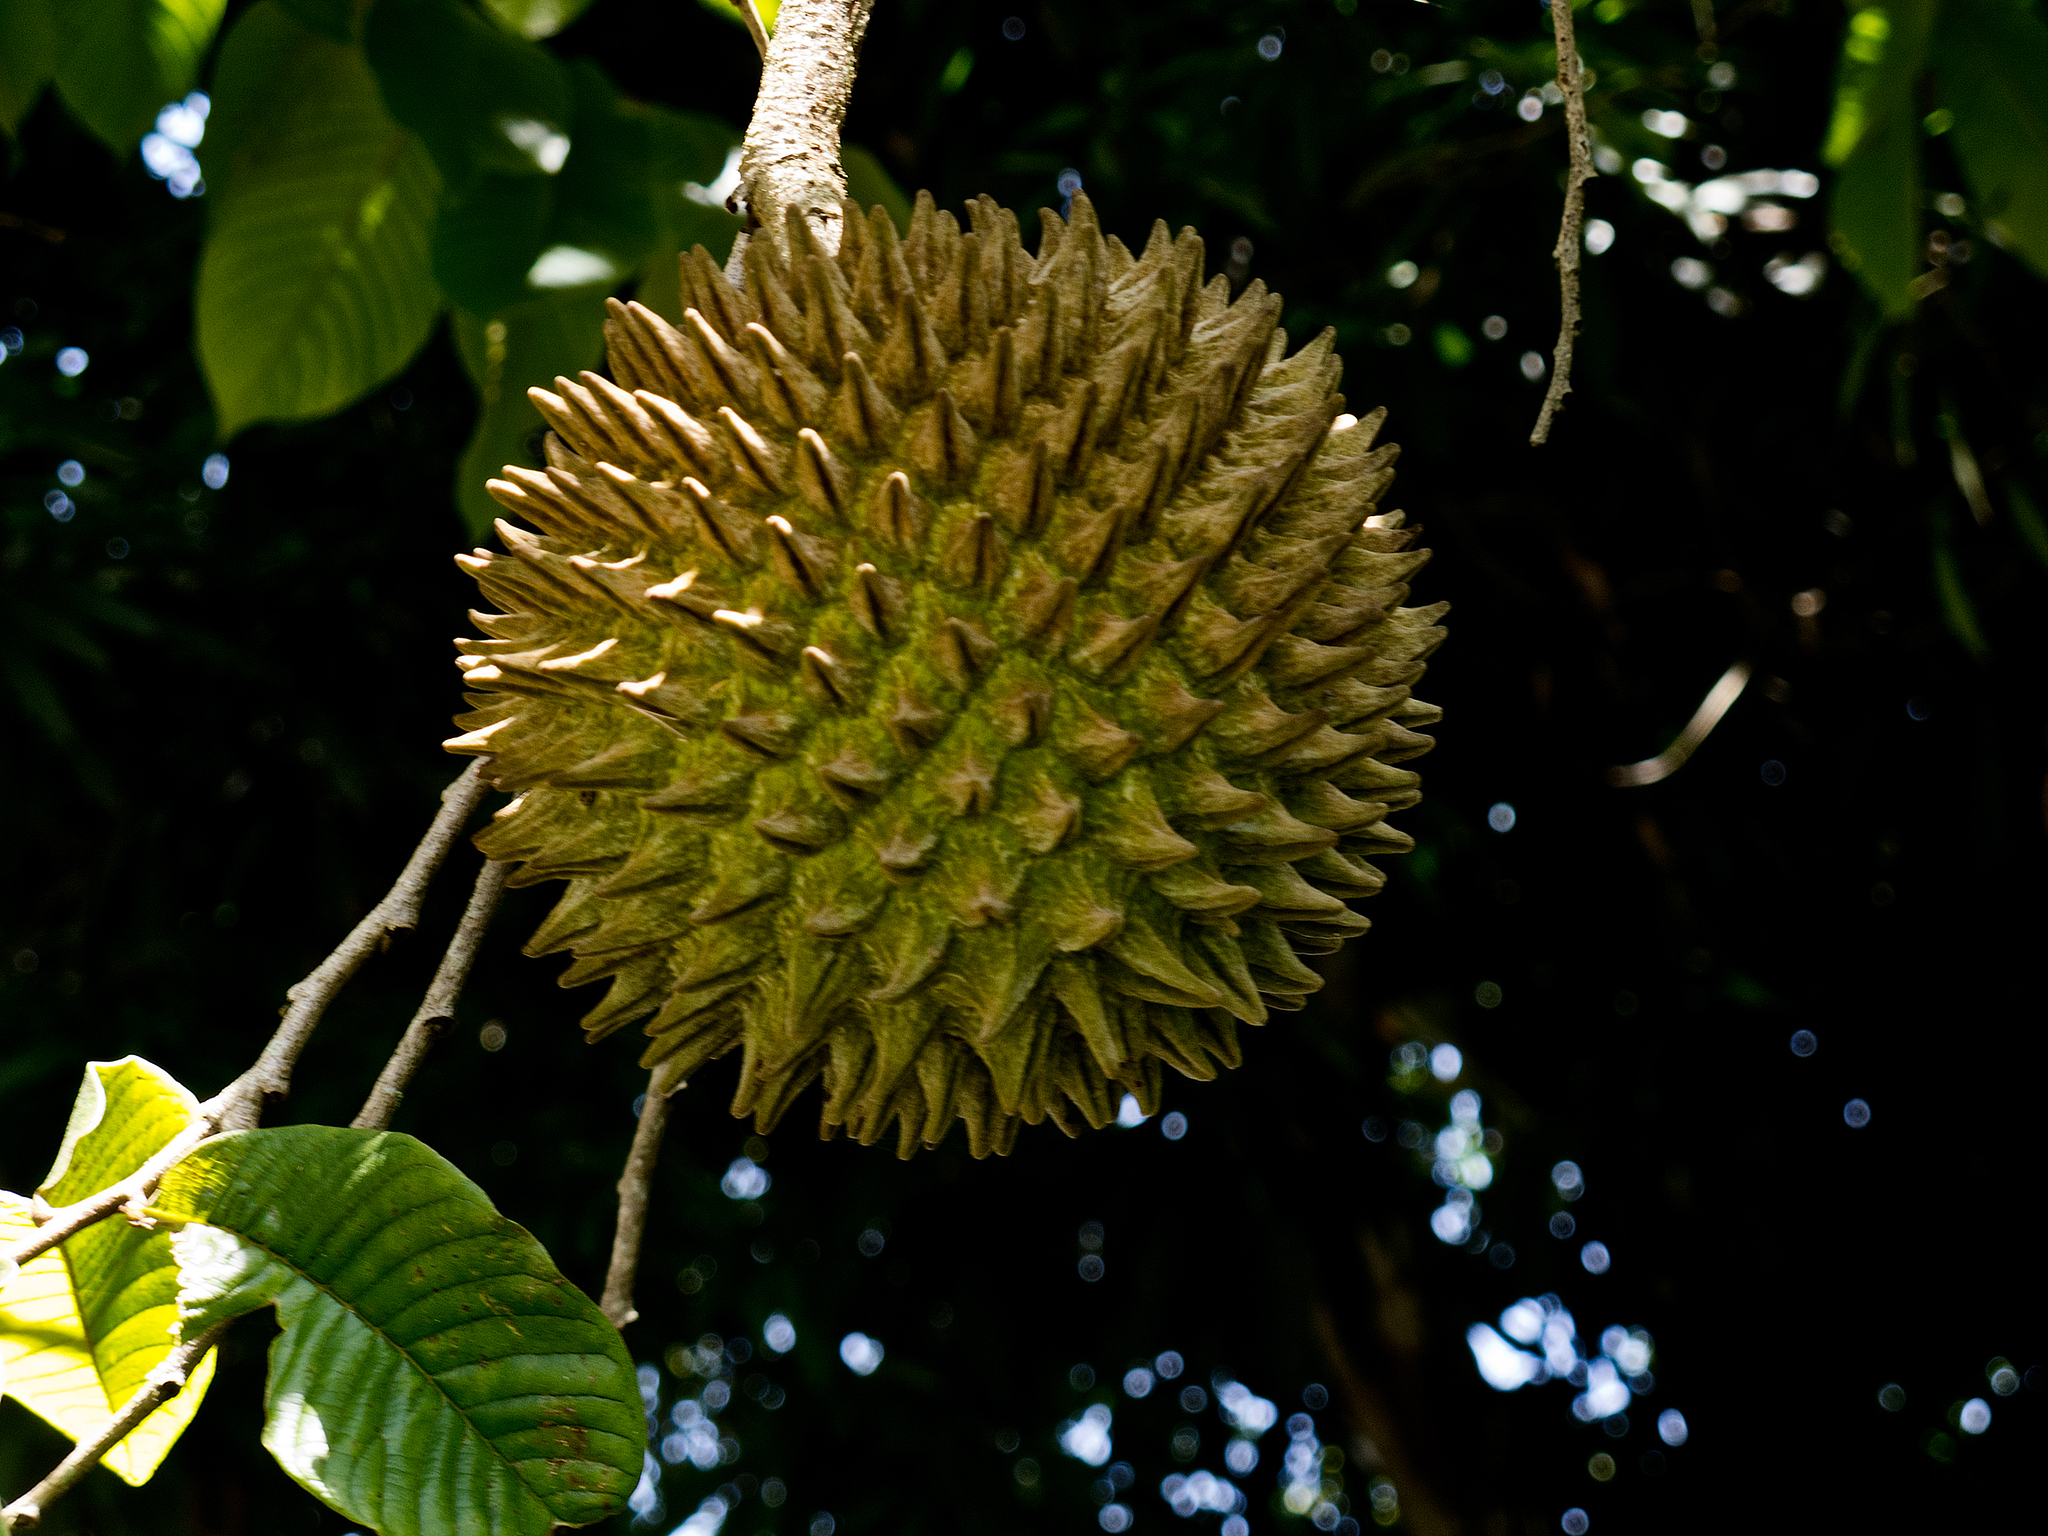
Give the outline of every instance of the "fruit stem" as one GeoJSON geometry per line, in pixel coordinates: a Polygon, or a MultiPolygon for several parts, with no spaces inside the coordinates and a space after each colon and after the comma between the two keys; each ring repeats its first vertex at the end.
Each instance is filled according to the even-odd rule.
{"type": "Polygon", "coordinates": [[[1582,66],[1576,47],[1570,0],[1550,0],[1558,54],[1558,84],[1566,116],[1570,156],[1564,206],[1554,255],[1559,271],[1561,291],[1561,327],[1549,383],[1530,441],[1536,447],[1546,443],[1553,419],[1569,390],[1576,335],[1580,324],[1580,264],[1583,245],[1584,185],[1595,176],[1583,92],[1582,66]]]}
{"type": "Polygon", "coordinates": [[[740,195],[746,203],[748,228],[735,245],[729,272],[736,270],[748,239],[766,237],[780,250],[784,245],[787,210],[798,209],[826,254],[836,254],[840,243],[845,180],[840,164],[840,133],[873,0],[783,0],[766,51],[761,83],[743,148],[740,195]]]}

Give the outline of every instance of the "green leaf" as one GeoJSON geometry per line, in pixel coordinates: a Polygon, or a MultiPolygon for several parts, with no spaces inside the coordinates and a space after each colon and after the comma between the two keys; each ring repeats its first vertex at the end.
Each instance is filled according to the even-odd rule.
{"type": "Polygon", "coordinates": [[[1864,140],[1858,152],[1837,175],[1830,197],[1831,243],[1843,267],[1852,272],[1891,320],[1909,315],[1916,301],[1913,286],[1922,266],[1922,202],[1919,177],[1919,152],[1914,123],[1903,115],[1897,115],[1864,140]]]}
{"type": "Polygon", "coordinates": [[[2048,569],[2048,527],[2028,491],[2015,479],[2007,483],[2006,490],[2014,524],[2028,548],[2044,569],[2048,569]]]}
{"type": "Polygon", "coordinates": [[[237,1132],[211,1142],[167,1176],[157,1202],[166,1218],[185,1224],[172,1241],[182,1267],[181,1318],[189,1331],[274,1304],[282,1332],[270,1351],[264,1443],[291,1477],[341,1513],[388,1536],[546,1536],[553,1524],[584,1525],[620,1509],[643,1468],[645,1426],[631,1358],[615,1328],[557,1269],[532,1236],[496,1212],[482,1191],[431,1149],[407,1135],[315,1126],[237,1132]]]}
{"type": "Polygon", "coordinates": [[[1939,0],[1889,0],[1856,8],[1848,18],[1837,73],[1834,108],[1821,156],[1828,165],[1843,166],[1868,138],[1898,118],[1913,116],[1914,89],[1926,64],[1927,49],[1939,0]]]}
{"type": "Polygon", "coordinates": [[[257,420],[304,420],[337,411],[403,369],[430,333],[442,303],[429,266],[429,231],[439,186],[421,144],[387,117],[360,51],[321,39],[268,0],[245,13],[226,41],[218,73],[215,111],[228,154],[211,196],[211,225],[200,263],[197,298],[197,347],[226,437],[257,420]]]}
{"type": "Polygon", "coordinates": [[[593,0],[484,0],[485,8],[505,26],[525,38],[536,40],[555,35],[577,19],[591,4],[593,0]]]}
{"type": "Polygon", "coordinates": [[[1991,651],[1953,549],[1950,520],[1946,505],[1938,502],[1929,513],[1931,572],[1937,598],[1945,623],[1952,635],[1973,659],[1982,662],[1990,660],[1991,651]]]}
{"type": "Polygon", "coordinates": [[[2048,24],[2008,0],[1949,0],[1933,47],[1938,87],[1946,107],[1955,114],[1950,138],[1991,240],[2021,256],[2039,275],[2048,276],[2048,84],[2048,24]]]}
{"type": "Polygon", "coordinates": [[[358,43],[362,8],[353,0],[277,0],[283,9],[314,33],[331,41],[342,43],[358,43]]]}
{"type": "MultiPolygon", "coordinates": [[[[177,1272],[168,1232],[137,1227],[117,1216],[87,1228],[28,1263],[0,1296],[0,1371],[9,1394],[75,1441],[87,1438],[109,1422],[177,1343],[177,1272]]],[[[161,1070],[132,1055],[117,1062],[89,1064],[55,1166],[40,1193],[53,1207],[69,1204],[108,1188],[130,1174],[193,1121],[198,1108],[192,1095],[161,1070]]],[[[180,1394],[155,1411],[107,1454],[106,1465],[131,1485],[147,1481],[197,1410],[215,1369],[210,1351],[180,1394]]],[[[0,1243],[11,1245],[35,1231],[27,1200],[0,1191],[0,1243]]]]}
{"type": "Polygon", "coordinates": [[[576,99],[567,69],[546,50],[512,35],[455,0],[406,0],[372,10],[365,35],[365,49],[392,117],[423,139],[444,180],[459,193],[473,177],[492,172],[515,176],[552,177],[561,170],[571,146],[576,99]]]}
{"type": "Polygon", "coordinates": [[[841,153],[842,168],[847,176],[847,196],[864,208],[881,204],[901,235],[907,233],[912,210],[912,202],[871,151],[856,145],[843,145],[841,153]]]}
{"type": "Polygon", "coordinates": [[[0,4],[0,126],[10,135],[15,134],[57,69],[58,37],[53,0],[7,0],[0,4]]]}
{"type": "Polygon", "coordinates": [[[477,424],[457,467],[455,501],[471,538],[485,540],[502,509],[484,488],[508,464],[539,468],[544,462],[535,450],[545,423],[524,392],[531,385],[548,386],[557,375],[575,376],[581,370],[596,367],[603,353],[604,294],[600,291],[562,294],[531,299],[484,320],[459,309],[454,316],[454,334],[459,353],[480,397],[477,424]]]}
{"type": "Polygon", "coordinates": [[[125,155],[149,131],[160,108],[190,91],[225,10],[226,0],[53,0],[59,46],[55,76],[58,91],[69,109],[117,155],[125,155]]]}

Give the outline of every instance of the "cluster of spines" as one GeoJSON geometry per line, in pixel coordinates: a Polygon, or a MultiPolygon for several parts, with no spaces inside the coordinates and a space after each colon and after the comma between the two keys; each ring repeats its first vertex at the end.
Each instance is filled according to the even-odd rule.
{"type": "Polygon", "coordinates": [[[1343,904],[1382,883],[1367,858],[1409,845],[1383,818],[1417,796],[1415,775],[1393,765],[1426,749],[1431,709],[1410,699],[1442,610],[1399,607],[1421,562],[1398,515],[1373,516],[1395,455],[1343,411],[1328,333],[1287,359],[1274,297],[1200,282],[1201,241],[1158,227],[1141,257],[1098,235],[1084,198],[1028,258],[1008,212],[980,199],[965,231],[921,197],[909,237],[850,207],[836,260],[793,220],[788,261],[756,239],[737,289],[700,249],[683,260],[683,324],[616,303],[607,329],[610,370],[533,394],[552,427],[546,472],[512,470],[491,489],[541,535],[499,524],[510,557],[463,557],[502,613],[475,617],[490,639],[462,643],[475,709],[454,748],[493,754],[496,783],[526,792],[483,839],[493,857],[524,860],[520,882],[566,877],[571,889],[528,949],[576,955],[563,983],[615,978],[585,1027],[596,1037],[653,1012],[649,1056],[677,1079],[739,1042],[747,1055],[736,1109],[770,1126],[808,1081],[825,1078],[825,1122],[871,1142],[894,1120],[905,1152],[964,1117],[975,1153],[1006,1147],[1019,1122],[1105,1123],[1121,1090],[1155,1106],[1162,1060],[1195,1077],[1237,1062],[1234,1024],[1295,1006],[1320,983],[1298,955],[1328,951],[1368,925],[1343,904]]]}

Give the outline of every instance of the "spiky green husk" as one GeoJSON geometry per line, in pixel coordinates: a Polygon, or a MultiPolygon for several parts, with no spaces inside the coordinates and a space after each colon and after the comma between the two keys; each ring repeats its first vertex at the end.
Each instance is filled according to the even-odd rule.
{"type": "Polygon", "coordinates": [[[824,1078],[823,1131],[873,1142],[895,1121],[903,1156],[965,1119],[974,1155],[1009,1149],[1020,1123],[1103,1126],[1126,1090],[1153,1111],[1163,1064],[1202,1080],[1241,1060],[1234,1028],[1301,1005],[1321,980],[1302,962],[1370,926],[1345,905],[1384,883],[1369,858],[1412,846],[1384,818],[1419,799],[1417,774],[1392,765],[1427,750],[1436,710],[1411,698],[1445,606],[1400,607],[1423,562],[1399,513],[1375,514],[1398,450],[1372,446],[1382,416],[1344,416],[1330,331],[1287,358],[1277,296],[1202,280],[1202,241],[1158,224],[1140,258],[1100,235],[1085,197],[1026,254],[1014,215],[982,198],[966,231],[921,195],[909,237],[848,205],[843,249],[827,258],[792,218],[788,264],[756,238],[739,291],[700,248],[683,261],[683,325],[616,303],[607,332],[610,373],[532,393],[552,425],[546,473],[509,469],[492,492],[538,534],[500,522],[506,551],[460,557],[501,613],[473,615],[488,639],[459,641],[473,708],[451,750],[489,755],[493,782],[521,794],[477,840],[490,857],[524,862],[513,884],[566,878],[570,888],[527,951],[573,954],[563,985],[614,978],[584,1026],[593,1040],[652,1013],[645,1059],[667,1089],[737,1045],[745,1058],[733,1110],[770,1129],[809,1082],[824,1078]]]}

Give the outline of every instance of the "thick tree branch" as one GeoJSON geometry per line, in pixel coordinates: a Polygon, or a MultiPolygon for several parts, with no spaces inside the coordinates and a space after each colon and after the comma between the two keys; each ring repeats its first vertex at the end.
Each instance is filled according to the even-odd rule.
{"type": "Polygon", "coordinates": [[[468,907],[420,1007],[351,1127],[356,1129],[387,1130],[406,1089],[425,1056],[452,1024],[454,1008],[510,872],[511,864],[487,859],[478,875],[468,907]]]}
{"type": "MultiPolygon", "coordinates": [[[[742,152],[741,187],[749,212],[749,238],[768,238],[779,250],[786,240],[785,221],[791,209],[802,215],[825,252],[836,253],[840,243],[845,182],[840,163],[840,133],[873,0],[783,0],[767,48],[759,91],[742,152]]],[[[736,244],[731,272],[743,255],[744,243],[736,244]]]]}
{"type": "Polygon", "coordinates": [[[1570,0],[1550,0],[1558,54],[1558,86],[1563,95],[1570,155],[1564,206],[1555,253],[1561,285],[1561,327],[1549,383],[1530,441],[1533,447],[1546,443],[1553,419],[1568,394],[1576,335],[1580,324],[1580,267],[1583,248],[1584,185],[1597,174],[1592,164],[1580,61],[1576,48],[1570,0]]]}
{"type": "Polygon", "coordinates": [[[288,1093],[294,1064],[329,1002],[372,954],[383,948],[391,933],[416,926],[425,891],[489,786],[482,775],[487,759],[478,759],[442,793],[442,808],[391,890],[317,969],[287,992],[289,1003],[282,1022],[254,1065],[224,1091],[220,1129],[227,1131],[252,1128],[260,1118],[264,1101],[288,1093]]]}
{"type": "Polygon", "coordinates": [[[151,1413],[183,1389],[192,1370],[219,1341],[229,1324],[223,1321],[195,1338],[177,1345],[110,1422],[89,1440],[81,1440],[53,1471],[27,1493],[0,1511],[0,1527],[10,1532],[30,1529],[38,1525],[45,1510],[80,1481],[104,1456],[151,1413]]]}
{"type": "Polygon", "coordinates": [[[606,1282],[600,1309],[620,1329],[637,1318],[632,1296],[645,1226],[652,1180],[668,1115],[668,1101],[657,1085],[658,1070],[649,1080],[632,1145],[618,1186],[619,1214],[606,1282]]]}

